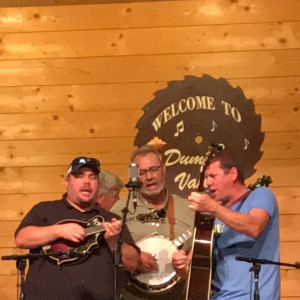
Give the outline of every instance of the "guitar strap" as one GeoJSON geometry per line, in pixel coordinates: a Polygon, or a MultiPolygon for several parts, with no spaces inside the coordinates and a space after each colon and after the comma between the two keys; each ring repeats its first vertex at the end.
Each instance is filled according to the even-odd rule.
{"type": "Polygon", "coordinates": [[[170,194],[169,193],[168,206],[168,219],[170,227],[170,236],[171,240],[174,240],[175,238],[174,225],[175,225],[174,208],[174,200],[172,195],[170,194]]]}
{"type": "Polygon", "coordinates": [[[247,190],[245,193],[233,202],[231,203],[230,207],[231,207],[238,202],[241,201],[242,204],[242,201],[240,200],[244,200],[252,191],[251,190],[247,190]]]}

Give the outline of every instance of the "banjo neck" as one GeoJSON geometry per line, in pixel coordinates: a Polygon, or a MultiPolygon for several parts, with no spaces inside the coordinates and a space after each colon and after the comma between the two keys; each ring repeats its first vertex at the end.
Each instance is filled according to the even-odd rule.
{"type": "Polygon", "coordinates": [[[181,248],[184,243],[185,242],[190,238],[192,237],[194,232],[194,228],[193,227],[189,227],[191,228],[188,228],[186,232],[182,233],[180,236],[173,240],[173,242],[178,249],[181,248]]]}

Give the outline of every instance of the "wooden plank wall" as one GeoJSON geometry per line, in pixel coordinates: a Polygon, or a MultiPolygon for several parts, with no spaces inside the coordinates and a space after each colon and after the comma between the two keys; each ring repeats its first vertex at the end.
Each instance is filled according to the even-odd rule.
{"type": "MultiPolygon", "coordinates": [[[[270,175],[273,180],[272,187],[279,200],[280,213],[281,261],[292,263],[300,259],[300,147],[300,99],[299,94],[300,72],[300,0],[222,0],[188,1],[172,1],[83,5],[16,7],[0,7],[0,206],[0,256],[24,252],[15,249],[13,233],[23,216],[36,202],[59,197],[64,191],[63,179],[69,161],[77,155],[97,156],[105,169],[118,173],[124,181],[128,181],[127,168],[136,133],[135,124],[142,115],[142,107],[152,99],[155,91],[165,88],[168,81],[181,80],[187,75],[201,76],[205,73],[217,78],[226,78],[234,86],[240,85],[247,97],[254,100],[257,112],[262,115],[262,131],[267,132],[262,147],[264,155],[256,166],[258,172],[248,181],[252,183],[262,175],[270,175]]],[[[0,261],[0,298],[8,300],[16,299],[17,274],[14,261],[0,261]]],[[[281,299],[300,300],[300,271],[282,266],[281,299]]]]}

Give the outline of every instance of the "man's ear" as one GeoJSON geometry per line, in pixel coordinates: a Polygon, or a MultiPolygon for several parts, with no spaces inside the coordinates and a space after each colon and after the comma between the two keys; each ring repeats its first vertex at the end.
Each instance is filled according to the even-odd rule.
{"type": "Polygon", "coordinates": [[[237,181],[238,177],[238,171],[236,167],[232,167],[230,171],[231,177],[233,182],[237,181]]]}
{"type": "Polygon", "coordinates": [[[66,177],[65,178],[65,186],[67,189],[69,181],[69,180],[68,176],[66,177]]]}

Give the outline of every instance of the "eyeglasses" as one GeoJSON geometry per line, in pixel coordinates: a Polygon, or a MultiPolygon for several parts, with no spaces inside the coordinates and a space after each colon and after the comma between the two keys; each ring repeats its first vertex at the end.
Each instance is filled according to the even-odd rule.
{"type": "Polygon", "coordinates": [[[160,171],[161,165],[157,166],[153,166],[147,169],[139,169],[139,175],[140,177],[144,177],[147,176],[148,172],[150,175],[154,175],[156,174],[160,171]]]}

